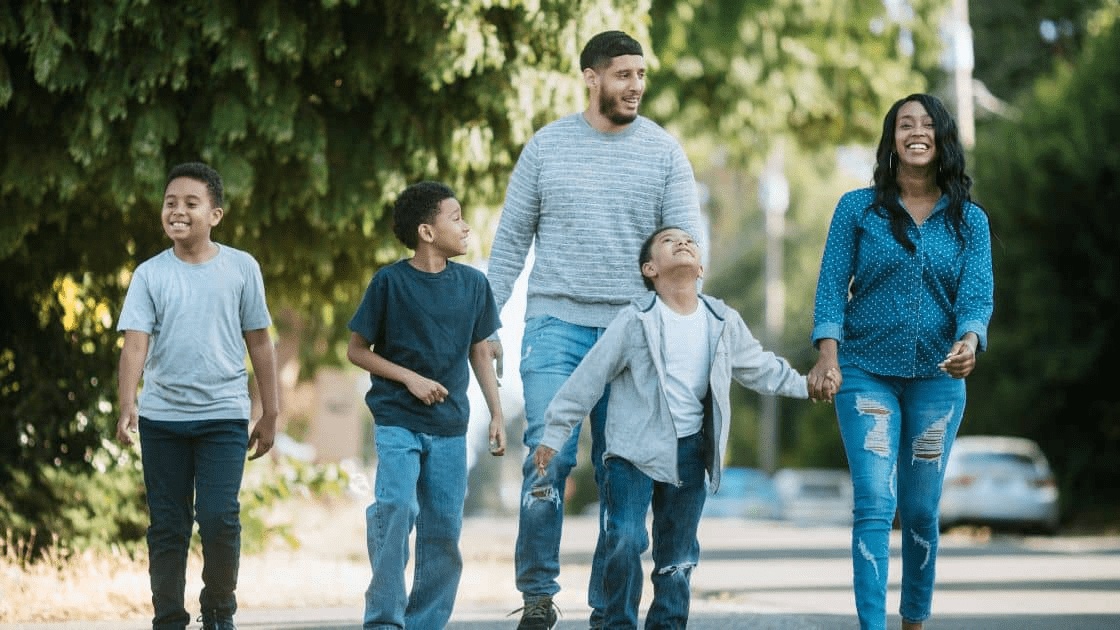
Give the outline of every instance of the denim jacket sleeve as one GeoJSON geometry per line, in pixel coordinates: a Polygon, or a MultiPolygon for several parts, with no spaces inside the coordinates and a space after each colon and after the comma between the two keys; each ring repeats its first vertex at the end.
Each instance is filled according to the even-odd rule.
{"type": "Polygon", "coordinates": [[[956,322],[956,340],[968,332],[974,332],[978,338],[977,351],[984,351],[987,347],[987,330],[989,321],[993,311],[993,293],[994,289],[990,229],[988,219],[984,211],[977,206],[970,203],[967,207],[967,223],[968,229],[959,289],[954,306],[954,314],[956,322]]]}
{"type": "Polygon", "coordinates": [[[867,196],[866,191],[854,191],[844,195],[838,204],[831,221],[822,258],[815,297],[814,322],[811,340],[815,347],[820,339],[831,338],[843,343],[844,312],[848,297],[849,283],[853,275],[857,256],[859,221],[862,211],[869,199],[864,200],[861,196],[867,196]]]}

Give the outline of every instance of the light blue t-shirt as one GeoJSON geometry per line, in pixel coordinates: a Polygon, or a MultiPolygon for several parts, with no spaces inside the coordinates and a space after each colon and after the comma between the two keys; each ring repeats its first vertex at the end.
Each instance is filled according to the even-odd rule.
{"type": "Polygon", "coordinates": [[[137,266],[127,292],[117,329],[140,331],[150,335],[139,401],[139,415],[151,420],[178,421],[249,418],[250,410],[243,332],[267,328],[271,324],[259,265],[251,254],[220,244],[218,254],[206,262],[193,264],[181,261],[170,248],[137,266]]]}

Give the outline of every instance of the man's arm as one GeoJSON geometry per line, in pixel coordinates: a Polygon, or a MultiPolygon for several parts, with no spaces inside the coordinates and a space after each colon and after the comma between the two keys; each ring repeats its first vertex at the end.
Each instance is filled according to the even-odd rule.
{"type": "Polygon", "coordinates": [[[269,452],[274,444],[279,412],[279,403],[278,382],[275,351],[268,329],[245,331],[244,336],[250,359],[257,382],[263,411],[260,419],[256,422],[249,439],[248,448],[255,451],[248,458],[254,460],[269,452]]]}
{"type": "Polygon", "coordinates": [[[487,274],[499,313],[511,295],[514,284],[524,268],[525,261],[536,234],[540,208],[540,194],[538,179],[540,166],[536,154],[536,143],[534,139],[527,143],[518,159],[510,179],[489,259],[487,274]]]}

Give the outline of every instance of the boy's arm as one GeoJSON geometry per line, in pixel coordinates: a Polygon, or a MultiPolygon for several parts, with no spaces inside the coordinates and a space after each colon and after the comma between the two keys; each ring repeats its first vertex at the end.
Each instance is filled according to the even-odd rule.
{"type": "Polygon", "coordinates": [[[497,378],[491,358],[491,350],[488,340],[483,340],[472,345],[470,352],[470,362],[483,394],[491,416],[488,433],[490,454],[497,456],[504,455],[506,443],[503,414],[500,397],[497,378]]]}
{"type": "Polygon", "coordinates": [[[545,413],[545,431],[534,454],[534,461],[543,476],[549,463],[558,450],[567,440],[573,429],[592,409],[601,398],[607,384],[616,378],[628,365],[625,349],[628,324],[633,323],[627,309],[615,318],[554,396],[545,413]]]}
{"type": "Polygon", "coordinates": [[[730,348],[733,378],[742,385],[759,393],[777,395],[803,399],[808,398],[808,392],[806,378],[790,366],[787,360],[763,349],[762,345],[753,335],[736,311],[730,311],[734,314],[728,318],[728,324],[731,329],[732,344],[730,348]]]}
{"type": "Polygon", "coordinates": [[[430,405],[442,402],[448,396],[448,390],[440,383],[422,376],[411,370],[392,362],[378,354],[372,349],[369,341],[357,332],[353,332],[347,349],[347,357],[350,362],[376,376],[403,383],[412,395],[426,404],[430,405]]]}
{"type": "Polygon", "coordinates": [[[117,440],[127,446],[133,443],[132,433],[137,432],[138,418],[137,393],[147,354],[150,335],[146,333],[134,330],[125,330],[123,345],[119,362],[118,387],[118,399],[120,414],[116,431],[117,440]]]}
{"type": "Polygon", "coordinates": [[[279,396],[275,349],[268,329],[259,329],[243,332],[250,359],[258,385],[262,409],[262,417],[256,422],[249,439],[248,448],[253,451],[249,456],[249,460],[257,459],[270,451],[274,444],[279,412],[279,396]]]}

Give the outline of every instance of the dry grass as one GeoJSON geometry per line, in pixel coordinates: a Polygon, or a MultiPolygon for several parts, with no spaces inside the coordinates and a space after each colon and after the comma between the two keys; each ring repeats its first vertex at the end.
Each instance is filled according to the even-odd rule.
{"type": "MultiPolygon", "coordinates": [[[[279,542],[266,552],[242,555],[238,589],[239,607],[267,609],[314,607],[359,607],[370,576],[366,552],[364,501],[338,500],[328,503],[311,500],[294,500],[273,514],[276,523],[287,523],[302,546],[294,550],[279,542]]],[[[129,558],[125,554],[89,553],[73,557],[53,556],[22,569],[19,557],[0,558],[0,623],[134,619],[150,619],[151,607],[146,558],[129,558]]],[[[517,519],[476,517],[465,520],[461,545],[465,564],[456,608],[520,606],[520,598],[514,587],[512,561],[517,519]]],[[[564,589],[558,604],[574,607],[582,606],[589,567],[567,566],[561,579],[564,589]]],[[[201,586],[201,560],[192,554],[188,565],[187,608],[194,611],[201,586]]],[[[594,539],[593,523],[572,519],[566,530],[576,530],[572,544],[578,545],[594,539]]]]}
{"type": "MultiPolygon", "coordinates": [[[[281,541],[263,553],[242,556],[238,595],[241,606],[281,607],[298,606],[325,606],[353,604],[370,578],[365,552],[364,518],[361,506],[345,501],[330,503],[301,500],[286,505],[273,515],[277,522],[291,524],[293,532],[302,543],[300,550],[287,549],[281,541]]],[[[20,551],[10,546],[6,557],[0,558],[0,623],[146,618],[151,614],[150,591],[146,558],[133,558],[124,553],[104,552],[69,556],[60,552],[49,552],[39,561],[28,565],[20,560],[20,551]]],[[[194,554],[189,558],[187,590],[188,610],[201,588],[201,559],[194,554]]]]}

